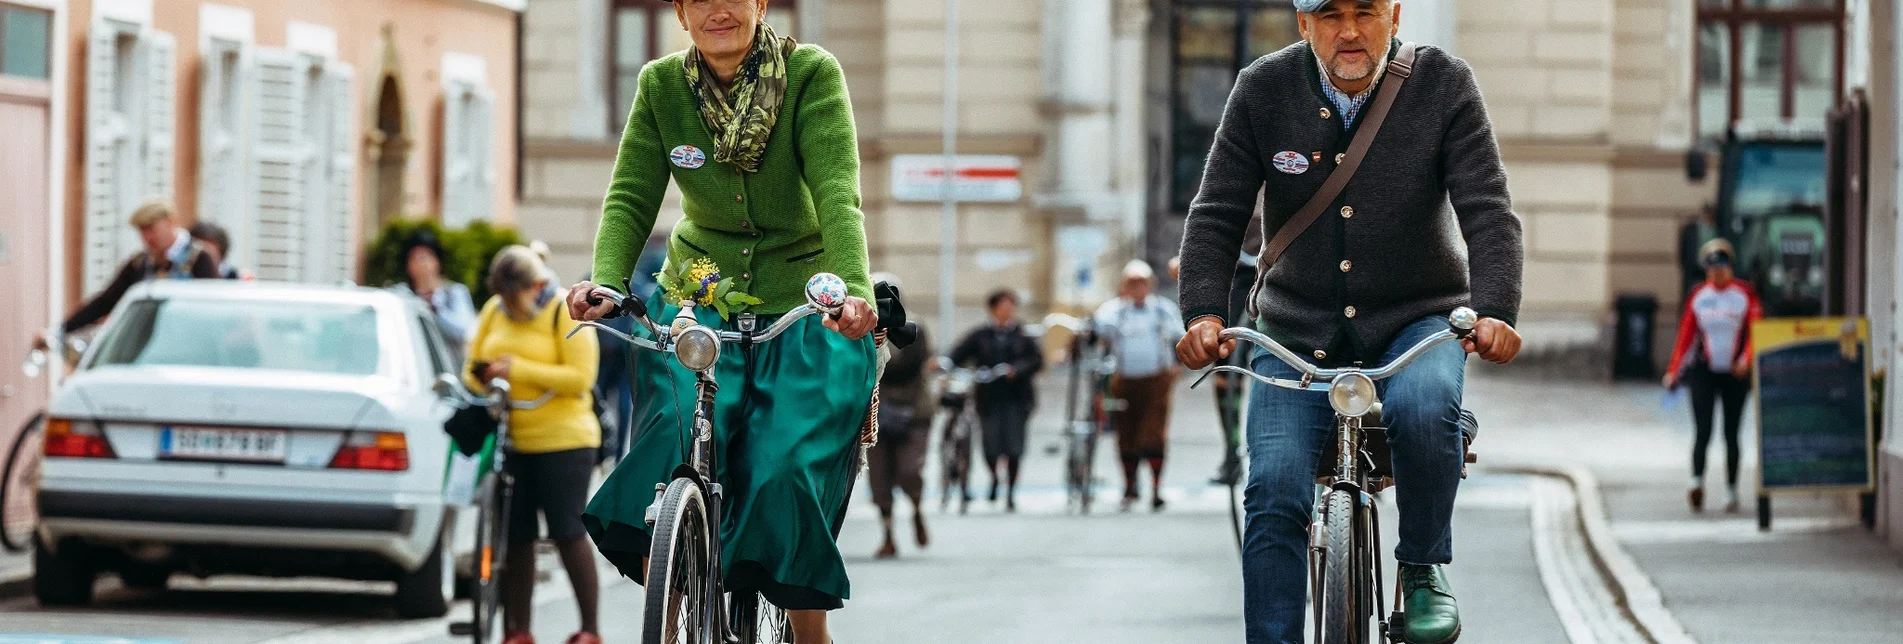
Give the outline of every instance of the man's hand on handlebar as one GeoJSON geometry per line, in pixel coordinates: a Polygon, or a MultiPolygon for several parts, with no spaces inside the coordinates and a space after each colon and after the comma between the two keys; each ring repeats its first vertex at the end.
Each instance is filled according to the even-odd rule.
{"type": "Polygon", "coordinates": [[[1220,318],[1213,316],[1204,316],[1193,321],[1176,347],[1177,357],[1183,365],[1192,370],[1200,370],[1220,359],[1227,358],[1235,349],[1235,340],[1223,341],[1220,336],[1225,324],[1220,318]]]}
{"type": "Polygon", "coordinates": [[[1462,341],[1462,346],[1467,352],[1476,354],[1483,359],[1498,364],[1505,364],[1513,360],[1520,351],[1522,340],[1521,336],[1512,326],[1501,320],[1493,318],[1480,318],[1476,324],[1472,335],[1462,341]]]}
{"type": "Polygon", "coordinates": [[[879,320],[877,312],[867,300],[859,297],[848,297],[836,316],[830,315],[822,317],[822,322],[825,327],[838,332],[852,340],[863,338],[875,329],[879,320]]]}
{"type": "Polygon", "coordinates": [[[568,311],[572,319],[582,322],[596,321],[608,316],[615,308],[614,302],[609,298],[602,297],[595,292],[610,290],[589,281],[582,281],[575,284],[569,291],[567,298],[568,311]],[[596,303],[589,302],[592,296],[596,303]]]}

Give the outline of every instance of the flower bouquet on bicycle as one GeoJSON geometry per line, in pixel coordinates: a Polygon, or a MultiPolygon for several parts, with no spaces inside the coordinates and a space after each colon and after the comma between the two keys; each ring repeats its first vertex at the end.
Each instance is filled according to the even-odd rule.
{"type": "MultiPolygon", "coordinates": [[[[806,284],[807,303],[774,317],[738,312],[725,320],[702,295],[712,295],[706,282],[644,302],[602,288],[590,293],[590,303],[612,302],[614,315],[632,315],[638,326],[632,337],[594,323],[584,323],[636,347],[638,437],[628,455],[592,500],[583,519],[606,559],[647,587],[643,643],[790,642],[787,610],[831,610],[842,606],[849,589],[836,538],[866,444],[877,435],[869,414],[875,395],[877,349],[873,337],[850,339],[825,327],[821,317],[837,316],[847,302],[846,283],[834,274],[818,273],[806,284]]],[[[879,316],[882,327],[903,323],[903,311],[879,316]]]]}

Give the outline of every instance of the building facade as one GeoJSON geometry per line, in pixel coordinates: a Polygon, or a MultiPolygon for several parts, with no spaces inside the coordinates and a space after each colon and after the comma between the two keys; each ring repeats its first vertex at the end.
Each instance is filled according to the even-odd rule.
{"type": "Polygon", "coordinates": [[[66,168],[68,302],[101,286],[120,262],[140,247],[125,217],[144,200],[170,200],[186,221],[214,221],[231,231],[233,260],[266,280],[353,281],[360,273],[359,249],[381,222],[397,216],[439,216],[451,225],[478,219],[512,219],[516,16],[520,3],[513,0],[357,0],[352,2],[290,3],[265,0],[77,0],[67,4],[66,30],[58,42],[71,60],[64,130],[69,147],[66,168]]]}
{"type": "MultiPolygon", "coordinates": [[[[1013,156],[1021,167],[1022,197],[1013,202],[960,204],[953,304],[959,326],[979,320],[985,293],[998,288],[1019,289],[1035,311],[1054,306],[1083,309],[1113,295],[1107,278],[1136,250],[1143,233],[1144,186],[1150,169],[1144,136],[1144,42],[1150,9],[1140,0],[1047,1],[1041,5],[990,0],[959,1],[958,154],[1013,156]]],[[[518,208],[523,234],[548,241],[557,273],[576,277],[586,270],[618,139],[640,65],[688,45],[670,4],[648,0],[530,0],[525,15],[523,184],[518,208]]],[[[940,270],[940,204],[903,201],[892,195],[894,156],[942,153],[945,6],[888,0],[771,0],[767,19],[779,33],[823,46],[839,58],[845,71],[859,137],[864,207],[872,267],[898,274],[918,319],[937,320],[940,270]]],[[[679,217],[678,196],[668,198],[654,235],[663,236],[679,217]]]]}

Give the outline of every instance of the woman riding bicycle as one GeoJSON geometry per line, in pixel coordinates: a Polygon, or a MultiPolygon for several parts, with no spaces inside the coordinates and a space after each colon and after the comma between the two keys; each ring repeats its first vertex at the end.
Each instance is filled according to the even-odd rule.
{"type": "MultiPolygon", "coordinates": [[[[804,285],[815,274],[827,271],[845,279],[850,297],[837,318],[803,319],[773,342],[720,354],[715,437],[731,465],[718,475],[728,499],[720,530],[726,587],[736,592],[757,591],[788,613],[798,643],[827,643],[825,611],[840,608],[850,589],[836,540],[875,379],[874,312],[859,192],[859,160],[850,104],[840,64],[828,51],[780,37],[762,21],[768,0],[678,0],[674,8],[693,46],[645,65],[622,140],[596,241],[593,276],[606,287],[583,281],[570,292],[569,307],[578,319],[595,320],[613,310],[608,301],[590,305],[589,292],[623,284],[654,226],[670,177],[682,192],[683,218],[670,235],[665,282],[709,284],[732,280],[718,308],[709,296],[696,311],[703,323],[734,331],[738,305],[764,324],[805,302],[804,285]]],[[[695,389],[694,375],[657,353],[636,352],[636,444],[588,506],[584,519],[601,552],[626,575],[640,581],[651,538],[642,513],[655,498],[655,484],[667,482],[688,453],[695,389]]],[[[654,320],[673,319],[682,291],[664,286],[649,306],[654,320]]]]}
{"type": "Polygon", "coordinates": [[[581,629],[567,640],[571,644],[600,644],[597,617],[599,586],[581,517],[601,436],[589,397],[597,374],[597,340],[592,332],[566,337],[577,325],[564,309],[559,287],[547,279],[544,265],[527,246],[509,246],[499,253],[491,264],[486,284],[495,295],[484,305],[475,323],[464,370],[465,380],[477,392],[482,384],[501,378],[511,384],[511,399],[532,401],[549,392],[555,395],[538,408],[512,412],[509,430],[512,448],[505,465],[514,479],[513,501],[507,520],[508,547],[504,567],[505,644],[533,644],[530,628],[539,510],[570,579],[581,616],[581,629]]]}

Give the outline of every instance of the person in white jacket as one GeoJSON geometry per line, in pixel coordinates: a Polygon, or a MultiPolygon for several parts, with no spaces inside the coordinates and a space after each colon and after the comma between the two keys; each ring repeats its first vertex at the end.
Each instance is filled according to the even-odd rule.
{"type": "Polygon", "coordinates": [[[1099,333],[1109,344],[1117,363],[1110,390],[1111,397],[1123,403],[1112,418],[1125,479],[1122,509],[1127,512],[1138,500],[1138,469],[1146,461],[1151,469],[1152,511],[1160,511],[1166,505],[1161,493],[1161,480],[1166,452],[1170,408],[1177,369],[1174,346],[1186,333],[1178,304],[1153,293],[1156,277],[1152,267],[1140,260],[1132,260],[1125,268],[1119,297],[1101,305],[1094,317],[1099,333]]]}

